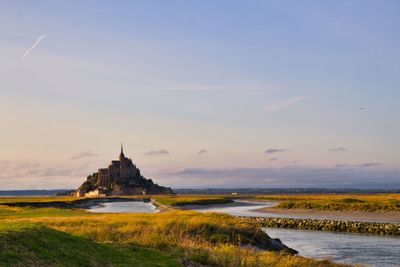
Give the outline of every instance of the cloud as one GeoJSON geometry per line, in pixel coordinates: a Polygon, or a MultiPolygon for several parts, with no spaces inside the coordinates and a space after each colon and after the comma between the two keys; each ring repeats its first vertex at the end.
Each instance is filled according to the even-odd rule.
{"type": "Polygon", "coordinates": [[[34,161],[9,161],[0,161],[0,190],[15,189],[36,189],[75,188],[84,181],[85,177],[91,172],[90,167],[87,162],[77,165],[68,166],[60,164],[47,164],[34,161]]]}
{"type": "Polygon", "coordinates": [[[297,96],[299,97],[295,97],[279,102],[270,104],[264,107],[262,110],[263,113],[272,113],[282,109],[286,108],[302,101],[306,99],[308,97],[306,96],[297,96]]]}
{"type": "MultiPolygon", "coordinates": [[[[196,168],[147,170],[151,173],[148,178],[158,177],[157,182],[161,184],[178,188],[184,187],[188,188],[221,187],[227,188],[242,187],[267,187],[271,188],[284,187],[292,187],[314,188],[318,187],[333,188],[400,188],[400,168],[392,168],[378,167],[383,164],[373,162],[355,165],[342,164],[335,167],[321,167],[290,165],[282,167],[250,168],[243,167],[235,168],[196,168]]],[[[0,161],[0,190],[13,189],[35,189],[76,188],[84,181],[86,176],[96,170],[100,165],[92,162],[81,162],[77,167],[76,162],[67,161],[73,165],[67,166],[65,162],[58,164],[47,164],[34,161],[7,161],[0,161]]]]}
{"type": "Polygon", "coordinates": [[[272,148],[268,148],[270,149],[267,149],[263,152],[266,154],[271,154],[283,152],[287,151],[287,149],[282,149],[272,148]]]}
{"type": "Polygon", "coordinates": [[[159,150],[151,150],[145,153],[144,155],[149,156],[164,155],[169,155],[169,152],[165,149],[161,149],[159,150]]]}
{"type": "Polygon", "coordinates": [[[89,166],[86,162],[78,166],[71,167],[63,166],[59,164],[55,165],[44,165],[38,162],[20,161],[0,161],[0,167],[2,171],[0,174],[0,178],[7,178],[30,177],[40,177],[59,176],[63,176],[67,177],[76,175],[87,174],[86,172],[82,174],[82,171],[86,171],[89,166]]]}
{"type": "Polygon", "coordinates": [[[342,152],[347,151],[347,148],[343,147],[338,147],[334,148],[328,149],[328,151],[337,152],[342,152]]]}
{"type": "Polygon", "coordinates": [[[164,91],[202,91],[207,92],[205,91],[216,92],[260,92],[275,91],[279,91],[283,89],[277,86],[255,85],[248,85],[244,86],[238,85],[198,85],[189,84],[185,85],[169,85],[161,84],[163,85],[151,86],[146,86],[142,87],[147,91],[159,91],[161,87],[163,92],[164,91]]]}
{"type": "Polygon", "coordinates": [[[48,34],[44,34],[42,35],[34,42],[32,46],[27,49],[24,53],[22,57],[22,59],[25,59],[28,55],[41,41],[43,39],[48,36],[50,35],[48,34]]]}
{"type": "Polygon", "coordinates": [[[383,165],[382,163],[372,162],[367,162],[369,163],[355,164],[346,164],[348,163],[342,164],[337,164],[336,163],[335,168],[360,168],[375,167],[383,165]]]}
{"type": "Polygon", "coordinates": [[[198,151],[197,154],[201,154],[208,153],[208,150],[204,149],[202,149],[198,151]]]}
{"type": "Polygon", "coordinates": [[[277,161],[277,158],[275,157],[271,158],[270,157],[270,161],[277,161]]]}
{"type": "Polygon", "coordinates": [[[347,167],[350,165],[346,164],[337,164],[336,163],[335,168],[342,168],[347,167]]]}
{"type": "Polygon", "coordinates": [[[175,184],[181,187],[186,187],[190,188],[197,187],[223,187],[227,188],[238,187],[271,187],[290,187],[315,188],[319,187],[332,188],[388,188],[392,185],[400,186],[400,170],[391,168],[381,169],[358,167],[340,168],[318,167],[304,167],[291,165],[291,166],[268,168],[227,168],[219,169],[197,168],[187,168],[162,175],[169,178],[175,184]]]}
{"type": "Polygon", "coordinates": [[[83,152],[82,152],[72,157],[71,160],[75,160],[88,157],[96,157],[99,155],[94,153],[93,153],[90,151],[85,151],[83,152]]]}
{"type": "Polygon", "coordinates": [[[380,163],[372,162],[370,163],[365,163],[357,165],[357,166],[362,167],[371,167],[383,165],[380,163]]]}

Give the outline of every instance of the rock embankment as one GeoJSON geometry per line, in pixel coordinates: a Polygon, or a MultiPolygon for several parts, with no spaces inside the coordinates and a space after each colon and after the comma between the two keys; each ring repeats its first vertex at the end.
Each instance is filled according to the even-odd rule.
{"type": "Polygon", "coordinates": [[[283,228],[294,229],[314,230],[327,231],[343,232],[356,233],[363,233],[383,235],[400,236],[400,224],[382,223],[368,222],[346,221],[331,220],[309,219],[276,218],[257,217],[253,217],[235,216],[236,218],[244,220],[253,221],[259,223],[263,227],[283,228]]]}

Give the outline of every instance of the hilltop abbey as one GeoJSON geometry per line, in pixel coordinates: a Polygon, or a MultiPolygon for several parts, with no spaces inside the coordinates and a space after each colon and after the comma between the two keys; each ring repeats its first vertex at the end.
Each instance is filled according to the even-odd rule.
{"type": "Polygon", "coordinates": [[[98,169],[98,172],[88,176],[86,181],[73,193],[74,196],[79,197],[84,196],[88,197],[93,196],[122,195],[153,194],[172,194],[172,188],[160,186],[154,183],[151,179],[147,179],[142,176],[139,169],[133,163],[131,159],[124,156],[122,143],[121,145],[121,151],[119,156],[119,160],[113,160],[107,168],[98,169]]]}

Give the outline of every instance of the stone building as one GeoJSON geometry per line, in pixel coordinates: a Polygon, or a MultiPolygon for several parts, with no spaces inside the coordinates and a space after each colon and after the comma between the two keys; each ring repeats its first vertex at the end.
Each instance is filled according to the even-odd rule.
{"type": "Polygon", "coordinates": [[[104,189],[98,188],[92,191],[90,191],[84,194],[84,197],[105,197],[106,195],[103,191],[103,190],[104,189]]]}
{"type": "Polygon", "coordinates": [[[126,195],[160,194],[173,194],[171,188],[160,186],[154,183],[151,179],[147,179],[142,176],[140,170],[132,161],[124,155],[122,143],[120,153],[119,160],[113,160],[107,168],[101,168],[95,173],[88,176],[86,181],[72,194],[75,196],[92,196],[115,195],[126,195]]]}

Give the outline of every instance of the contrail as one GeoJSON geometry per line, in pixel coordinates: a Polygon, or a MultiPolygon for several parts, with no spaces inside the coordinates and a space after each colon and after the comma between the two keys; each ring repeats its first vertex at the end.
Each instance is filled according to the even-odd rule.
{"type": "Polygon", "coordinates": [[[49,35],[50,34],[45,34],[41,36],[33,43],[33,45],[26,50],[22,57],[22,59],[26,59],[25,58],[31,51],[32,50],[39,44],[41,40],[49,35]]]}
{"type": "Polygon", "coordinates": [[[298,102],[300,102],[306,99],[308,97],[306,96],[297,96],[299,97],[294,97],[281,102],[271,104],[263,108],[263,112],[271,113],[287,107],[292,105],[298,102]]]}

